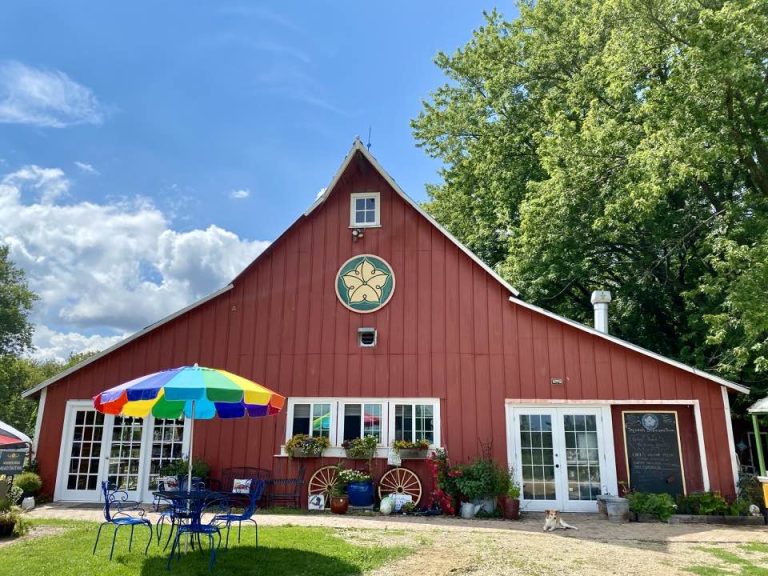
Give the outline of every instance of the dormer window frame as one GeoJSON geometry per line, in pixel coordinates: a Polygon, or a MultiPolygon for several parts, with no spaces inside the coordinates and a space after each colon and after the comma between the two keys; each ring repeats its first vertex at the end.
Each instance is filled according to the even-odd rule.
{"type": "MultiPolygon", "coordinates": [[[[381,226],[380,210],[381,206],[380,201],[380,192],[367,191],[369,192],[364,192],[352,193],[350,196],[350,228],[372,228],[381,226]],[[357,204],[358,200],[366,200],[369,199],[374,199],[374,222],[361,222],[357,221],[357,212],[358,214],[357,204]]],[[[369,208],[364,207],[361,211],[363,213],[369,210],[369,208]]]]}

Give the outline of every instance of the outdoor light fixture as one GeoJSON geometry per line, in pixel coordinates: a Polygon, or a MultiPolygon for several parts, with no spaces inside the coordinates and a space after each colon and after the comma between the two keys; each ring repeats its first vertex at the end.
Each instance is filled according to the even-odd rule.
{"type": "Polygon", "coordinates": [[[352,231],[352,236],[353,242],[355,242],[360,239],[364,237],[364,233],[363,229],[359,228],[354,228],[352,231]]]}

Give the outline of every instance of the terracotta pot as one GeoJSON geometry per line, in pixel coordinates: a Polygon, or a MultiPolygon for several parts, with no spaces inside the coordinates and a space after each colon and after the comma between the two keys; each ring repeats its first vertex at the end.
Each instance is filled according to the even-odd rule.
{"type": "Polygon", "coordinates": [[[331,502],[330,507],[332,513],[341,514],[345,514],[348,510],[349,505],[349,501],[348,496],[331,496],[331,502]]]}
{"type": "Polygon", "coordinates": [[[501,500],[503,517],[510,520],[518,520],[520,516],[520,503],[519,499],[514,499],[507,496],[503,496],[499,499],[501,500]]]}

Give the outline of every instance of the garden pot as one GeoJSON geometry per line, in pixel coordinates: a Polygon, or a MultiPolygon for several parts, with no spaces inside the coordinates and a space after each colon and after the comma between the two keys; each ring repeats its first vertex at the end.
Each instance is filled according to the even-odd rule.
{"type": "Polygon", "coordinates": [[[465,519],[470,519],[474,518],[478,511],[482,508],[482,504],[475,504],[471,502],[462,502],[460,509],[460,516],[465,519]]]}
{"type": "Polygon", "coordinates": [[[495,511],[497,502],[495,498],[484,498],[473,501],[473,503],[480,505],[480,509],[484,511],[485,513],[489,514],[493,514],[495,511]]]}
{"type": "Polygon", "coordinates": [[[608,520],[615,522],[624,523],[630,521],[629,506],[629,501],[625,498],[610,496],[604,496],[605,507],[608,520]]]}
{"type": "Polygon", "coordinates": [[[346,496],[331,496],[331,512],[338,514],[344,514],[348,511],[349,503],[349,498],[346,496]]]}
{"type": "Polygon", "coordinates": [[[520,514],[520,503],[519,499],[515,498],[511,498],[507,496],[503,496],[501,499],[502,511],[503,518],[510,520],[519,520],[520,514]]]}
{"type": "Polygon", "coordinates": [[[359,507],[363,507],[372,506],[374,499],[373,484],[369,480],[364,482],[350,482],[347,487],[347,491],[349,500],[349,505],[359,507]]]}
{"type": "Polygon", "coordinates": [[[15,526],[15,522],[10,522],[8,523],[0,523],[0,538],[10,537],[12,534],[15,526]]]}
{"type": "Polygon", "coordinates": [[[428,450],[411,449],[399,449],[399,455],[401,459],[426,459],[428,450]]]}
{"type": "Polygon", "coordinates": [[[31,496],[25,498],[23,498],[21,502],[21,506],[22,510],[27,511],[34,509],[35,505],[35,498],[31,496]]]}

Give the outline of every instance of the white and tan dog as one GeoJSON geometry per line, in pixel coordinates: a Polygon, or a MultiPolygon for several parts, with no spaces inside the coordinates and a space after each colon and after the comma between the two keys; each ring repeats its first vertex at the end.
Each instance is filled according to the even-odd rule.
{"type": "Polygon", "coordinates": [[[576,527],[568,524],[561,518],[558,510],[550,509],[545,511],[545,523],[542,531],[553,531],[557,529],[568,529],[579,530],[576,527]]]}

